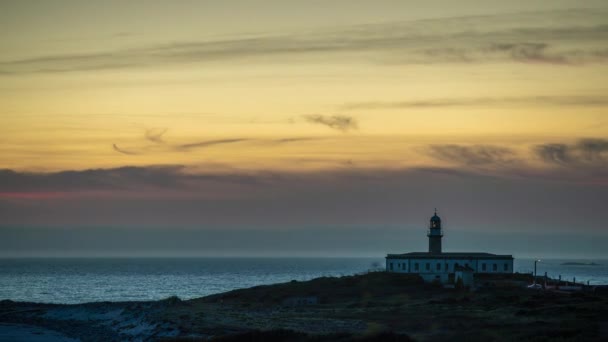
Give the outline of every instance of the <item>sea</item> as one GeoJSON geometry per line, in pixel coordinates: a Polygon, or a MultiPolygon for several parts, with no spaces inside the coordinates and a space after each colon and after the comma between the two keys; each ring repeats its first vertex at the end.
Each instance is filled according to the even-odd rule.
{"type": "MultiPolygon", "coordinates": [[[[241,288],[293,281],[304,281],[319,277],[351,275],[380,270],[384,265],[384,258],[227,258],[8,258],[0,259],[0,300],[69,304],[105,301],[138,301],[163,299],[172,296],[189,299],[241,288]]],[[[608,260],[562,260],[554,259],[537,262],[537,274],[556,278],[560,276],[565,280],[594,285],[608,285],[608,260]],[[575,262],[583,265],[563,264],[575,262]]],[[[534,269],[534,259],[516,259],[514,267],[516,272],[531,273],[534,269]]]]}

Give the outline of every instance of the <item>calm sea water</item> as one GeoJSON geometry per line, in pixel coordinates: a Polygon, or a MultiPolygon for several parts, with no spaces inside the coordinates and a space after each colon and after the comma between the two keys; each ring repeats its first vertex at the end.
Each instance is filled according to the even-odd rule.
{"type": "MultiPolygon", "coordinates": [[[[28,258],[24,259],[0,259],[0,299],[54,303],[79,303],[95,301],[117,301],[156,300],[175,295],[183,299],[193,298],[240,288],[297,280],[307,280],[323,276],[339,276],[360,273],[384,265],[384,258],[118,258],[56,259],[28,258]]],[[[546,272],[553,277],[560,275],[565,279],[576,277],[577,281],[595,284],[608,284],[608,260],[594,260],[600,266],[562,266],[563,262],[573,260],[548,260],[538,264],[538,275],[546,272]]],[[[521,272],[533,272],[533,260],[516,259],[515,270],[521,272]]]]}

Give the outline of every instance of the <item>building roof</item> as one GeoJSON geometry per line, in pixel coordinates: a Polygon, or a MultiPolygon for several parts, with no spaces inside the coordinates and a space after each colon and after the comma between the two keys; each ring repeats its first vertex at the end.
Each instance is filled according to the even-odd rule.
{"type": "Polygon", "coordinates": [[[440,222],[441,220],[439,216],[437,214],[437,210],[436,208],[434,214],[431,218],[431,222],[436,221],[436,222],[440,222]]]}
{"type": "Polygon", "coordinates": [[[470,252],[459,252],[439,253],[417,252],[411,252],[413,253],[395,254],[388,254],[386,258],[405,259],[427,259],[431,258],[436,259],[500,259],[513,259],[512,255],[498,255],[490,253],[470,252]]]}

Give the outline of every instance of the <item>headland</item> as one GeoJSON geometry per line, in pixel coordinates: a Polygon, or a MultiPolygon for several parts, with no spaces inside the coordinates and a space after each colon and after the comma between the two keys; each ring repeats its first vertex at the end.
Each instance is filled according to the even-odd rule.
{"type": "Polygon", "coordinates": [[[51,332],[55,341],[336,341],[429,341],[452,340],[483,341],[518,341],[571,340],[599,341],[608,338],[608,288],[601,286],[587,287],[575,292],[530,289],[525,285],[534,281],[530,274],[479,275],[475,277],[476,288],[446,288],[440,284],[427,284],[420,276],[385,272],[371,272],[366,274],[336,278],[326,277],[303,282],[296,281],[237,290],[186,301],[174,297],[159,301],[127,302],[102,302],[73,305],[47,304],[0,301],[0,331],[12,328],[25,332],[28,328],[51,332]]]}

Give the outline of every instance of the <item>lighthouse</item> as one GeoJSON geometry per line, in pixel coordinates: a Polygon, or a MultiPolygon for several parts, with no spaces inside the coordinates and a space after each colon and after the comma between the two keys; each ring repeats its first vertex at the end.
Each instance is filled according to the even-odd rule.
{"type": "Polygon", "coordinates": [[[441,220],[437,213],[436,208],[435,210],[434,216],[431,217],[429,227],[428,233],[427,235],[429,239],[429,254],[442,254],[442,238],[443,236],[441,224],[441,220]]]}
{"type": "Polygon", "coordinates": [[[458,276],[465,277],[462,272],[485,273],[513,273],[513,261],[514,259],[512,255],[500,255],[483,252],[442,252],[442,240],[443,236],[441,219],[437,214],[437,210],[435,210],[434,215],[431,217],[427,232],[427,236],[429,240],[429,247],[428,252],[413,252],[398,254],[388,254],[386,257],[386,271],[390,272],[419,274],[426,282],[438,282],[446,284],[452,279],[456,279],[456,273],[461,274],[458,276]]]}

